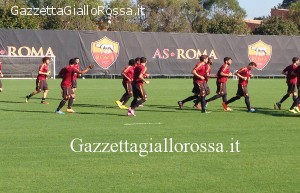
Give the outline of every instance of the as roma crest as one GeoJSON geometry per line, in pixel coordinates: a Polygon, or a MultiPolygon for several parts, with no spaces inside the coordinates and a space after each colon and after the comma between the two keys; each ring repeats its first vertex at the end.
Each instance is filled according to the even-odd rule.
{"type": "Polygon", "coordinates": [[[7,53],[5,49],[1,46],[0,47],[0,55],[6,55],[7,53]]]}
{"type": "Polygon", "coordinates": [[[260,40],[259,41],[255,43],[248,46],[248,55],[249,59],[251,62],[255,62],[257,65],[257,69],[259,70],[263,70],[263,68],[265,68],[269,62],[271,58],[272,52],[272,46],[267,44],[260,40]]]}
{"type": "Polygon", "coordinates": [[[114,41],[110,39],[105,36],[105,37],[97,41],[91,43],[91,49],[92,55],[94,59],[99,66],[104,69],[107,69],[116,61],[119,54],[119,43],[114,41]]]}

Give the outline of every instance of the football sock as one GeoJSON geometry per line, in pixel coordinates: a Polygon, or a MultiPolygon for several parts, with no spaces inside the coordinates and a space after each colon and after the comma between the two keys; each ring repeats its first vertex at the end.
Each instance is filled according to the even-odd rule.
{"type": "Polygon", "coordinates": [[[125,99],[124,99],[126,94],[128,93],[125,93],[125,95],[124,93],[119,101],[123,104],[123,103],[125,99]]]}
{"type": "Polygon", "coordinates": [[[249,96],[247,96],[245,97],[245,101],[248,111],[252,110],[251,109],[250,102],[250,100],[249,96]]]}
{"type": "Polygon", "coordinates": [[[199,99],[201,103],[201,108],[204,109],[205,109],[206,101],[205,100],[205,96],[200,96],[199,99]]]}
{"type": "Polygon", "coordinates": [[[194,96],[191,96],[181,101],[183,104],[190,101],[197,99],[199,97],[196,95],[192,95],[194,96]]]}
{"type": "Polygon", "coordinates": [[[206,100],[206,102],[210,102],[215,100],[223,96],[221,95],[216,95],[210,98],[211,99],[206,100]]]}
{"type": "Polygon", "coordinates": [[[142,99],[137,102],[137,107],[141,105],[147,101],[144,99],[142,99]]]}
{"type": "Polygon", "coordinates": [[[120,100],[120,103],[121,101],[123,105],[125,105],[131,97],[131,95],[127,93],[125,93],[120,100]]]}
{"type": "Polygon", "coordinates": [[[294,102],[297,98],[297,95],[293,95],[293,100],[294,102]]]}
{"type": "Polygon", "coordinates": [[[74,99],[73,97],[70,97],[68,101],[68,109],[72,109],[72,107],[74,99]]]}
{"type": "Polygon", "coordinates": [[[134,98],[132,102],[131,103],[130,107],[133,108],[134,108],[135,105],[136,107],[137,99],[138,98],[134,98]]]}
{"type": "Polygon", "coordinates": [[[291,95],[288,94],[284,95],[282,99],[281,99],[279,103],[282,104],[285,100],[289,98],[289,96],[291,95]]]}
{"type": "Polygon", "coordinates": [[[32,93],[30,94],[26,97],[30,98],[35,95],[32,93]]]}
{"type": "Polygon", "coordinates": [[[65,105],[66,101],[64,98],[60,103],[57,109],[57,111],[61,111],[59,110],[65,105]]]}
{"type": "Polygon", "coordinates": [[[145,99],[141,99],[137,101],[133,107],[133,109],[134,109],[141,105],[145,102],[147,101],[145,99]]]}
{"type": "Polygon", "coordinates": [[[236,97],[233,97],[229,100],[226,102],[224,103],[227,105],[236,101],[237,100],[238,100],[242,97],[238,96],[234,96],[236,97]]]}
{"type": "Polygon", "coordinates": [[[227,100],[227,93],[223,95],[222,98],[223,102],[225,102],[226,104],[227,100]]]}

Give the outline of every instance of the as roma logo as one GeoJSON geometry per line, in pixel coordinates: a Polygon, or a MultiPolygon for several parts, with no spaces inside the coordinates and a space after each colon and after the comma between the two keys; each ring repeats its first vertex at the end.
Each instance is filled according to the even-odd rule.
{"type": "Polygon", "coordinates": [[[260,40],[259,41],[255,43],[248,46],[248,55],[249,59],[251,62],[255,62],[257,64],[257,68],[258,70],[262,70],[266,67],[269,62],[271,58],[272,52],[272,46],[267,44],[260,40]]]}
{"type": "Polygon", "coordinates": [[[1,46],[0,47],[0,55],[6,55],[7,53],[5,49],[1,46]]]}
{"type": "Polygon", "coordinates": [[[119,43],[114,41],[113,41],[105,36],[105,37],[97,41],[91,43],[91,51],[94,59],[99,66],[104,69],[108,69],[116,60],[119,54],[119,43]]]}

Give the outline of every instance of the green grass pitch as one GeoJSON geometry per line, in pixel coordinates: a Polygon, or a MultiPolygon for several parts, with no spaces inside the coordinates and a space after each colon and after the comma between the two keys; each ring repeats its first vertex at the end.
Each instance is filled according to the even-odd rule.
{"type": "MultiPolygon", "coordinates": [[[[116,108],[114,102],[124,93],[120,80],[109,80],[105,79],[91,80],[79,80],[79,87],[74,105],[75,114],[57,115],[54,111],[61,99],[60,92],[60,80],[49,80],[49,105],[40,105],[40,95],[33,97],[28,103],[24,103],[24,96],[32,92],[35,86],[35,80],[3,80],[4,90],[0,95],[0,192],[7,193],[79,192],[154,193],[170,192],[205,193],[295,193],[300,191],[299,121],[300,115],[291,114],[287,111],[292,101],[291,97],[284,103],[281,111],[273,111],[273,104],[281,98],[286,91],[285,80],[250,80],[249,89],[251,105],[258,109],[257,113],[247,113],[243,99],[230,105],[234,112],[223,112],[220,99],[209,104],[210,114],[203,114],[192,108],[192,103],[185,104],[184,110],[178,110],[177,101],[191,95],[192,79],[153,79],[146,87],[149,99],[144,106],[136,111],[137,117],[125,117],[126,111],[116,108]],[[117,142],[124,140],[137,143],[148,142],[160,142],[165,138],[171,138],[176,142],[184,143],[221,142],[228,144],[234,139],[240,141],[239,153],[191,153],[150,153],[145,157],[141,157],[136,153],[73,153],[70,148],[70,141],[75,138],[82,138],[84,143],[101,142],[117,142]],[[134,123],[150,123],[141,125],[134,123]]],[[[228,98],[235,95],[238,81],[230,80],[228,84],[228,98]]],[[[211,79],[210,84],[212,95],[215,91],[215,82],[211,79]]]]}

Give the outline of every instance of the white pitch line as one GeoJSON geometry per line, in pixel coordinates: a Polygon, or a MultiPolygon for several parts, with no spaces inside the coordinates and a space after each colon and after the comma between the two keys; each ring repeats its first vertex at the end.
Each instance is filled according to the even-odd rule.
{"type": "Polygon", "coordinates": [[[124,126],[128,126],[139,125],[159,125],[163,124],[159,122],[157,123],[125,123],[124,126]]]}

